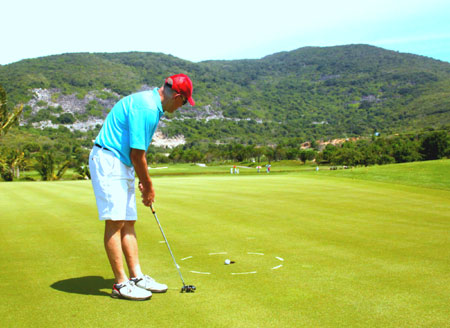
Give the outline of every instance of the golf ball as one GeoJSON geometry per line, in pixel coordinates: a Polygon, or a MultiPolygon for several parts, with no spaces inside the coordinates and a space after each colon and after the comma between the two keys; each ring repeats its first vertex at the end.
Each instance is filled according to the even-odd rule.
{"type": "Polygon", "coordinates": [[[224,265],[228,265],[232,262],[228,259],[226,259],[224,263],[226,264],[224,265]]]}

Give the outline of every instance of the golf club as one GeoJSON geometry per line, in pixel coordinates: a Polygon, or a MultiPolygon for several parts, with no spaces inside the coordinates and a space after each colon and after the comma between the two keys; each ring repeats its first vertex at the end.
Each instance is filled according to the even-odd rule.
{"type": "Polygon", "coordinates": [[[165,243],[171,255],[182,282],[183,283],[183,287],[181,289],[180,293],[187,292],[185,293],[195,292],[196,288],[195,286],[191,285],[186,285],[185,283],[178,265],[172,252],[170,246],[166,237],[164,233],[161,225],[156,214],[156,212],[153,207],[153,205],[150,205],[150,208],[155,218],[161,232],[165,241],[165,243]]]}

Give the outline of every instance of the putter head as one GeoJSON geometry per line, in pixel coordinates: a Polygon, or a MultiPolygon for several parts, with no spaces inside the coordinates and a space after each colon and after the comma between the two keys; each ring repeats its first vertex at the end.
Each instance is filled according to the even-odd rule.
{"type": "Polygon", "coordinates": [[[181,293],[185,292],[187,293],[191,293],[195,292],[196,288],[195,286],[191,285],[184,285],[181,289],[181,293]]]}

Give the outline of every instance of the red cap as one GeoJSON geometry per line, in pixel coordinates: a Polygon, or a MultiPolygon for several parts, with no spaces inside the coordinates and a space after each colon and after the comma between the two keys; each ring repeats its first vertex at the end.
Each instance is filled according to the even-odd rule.
{"type": "Polygon", "coordinates": [[[192,98],[193,86],[192,82],[188,76],[184,74],[177,74],[167,78],[165,82],[166,83],[170,85],[172,89],[180,94],[184,95],[191,105],[194,106],[195,102],[192,98]]]}

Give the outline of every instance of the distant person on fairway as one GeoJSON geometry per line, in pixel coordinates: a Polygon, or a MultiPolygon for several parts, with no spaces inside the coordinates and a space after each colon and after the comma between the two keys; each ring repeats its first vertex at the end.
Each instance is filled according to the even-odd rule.
{"type": "Polygon", "coordinates": [[[148,171],[146,152],[149,146],[160,119],[164,112],[172,113],[188,102],[193,106],[195,102],[192,98],[193,85],[189,77],[183,74],[178,74],[167,78],[162,87],[147,91],[132,94],[120,100],[112,109],[108,115],[97,137],[89,158],[89,164],[96,201],[100,220],[105,220],[104,244],[115,278],[111,296],[115,298],[119,297],[136,300],[150,299],[152,292],[162,293],[167,291],[167,285],[159,283],[141,271],[138,254],[138,247],[134,225],[137,219],[135,191],[135,172],[139,179],[139,187],[143,204],[148,207],[154,202],[155,192],[148,171]],[[129,272],[129,278],[124,269],[122,254],[124,254],[129,272]]]}

